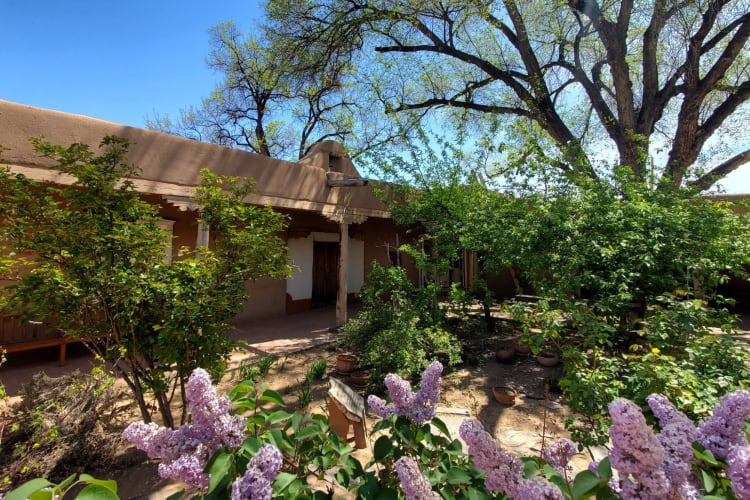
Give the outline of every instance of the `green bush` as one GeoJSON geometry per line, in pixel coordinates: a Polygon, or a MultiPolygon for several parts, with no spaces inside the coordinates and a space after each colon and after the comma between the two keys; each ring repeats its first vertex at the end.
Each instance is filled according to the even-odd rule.
{"type": "Polygon", "coordinates": [[[727,335],[715,336],[715,331],[734,332],[733,319],[723,308],[727,303],[715,290],[731,276],[745,277],[744,267],[748,258],[748,219],[726,204],[667,186],[649,187],[620,173],[614,179],[579,183],[550,195],[529,199],[527,214],[514,223],[516,237],[507,241],[515,264],[544,299],[532,306],[514,308],[514,318],[523,322],[524,342],[535,350],[551,343],[564,353],[565,368],[561,386],[573,409],[589,417],[590,429],[574,429],[585,442],[599,442],[606,425],[606,406],[613,398],[624,397],[642,405],[646,395],[655,391],[666,395],[696,419],[714,405],[718,394],[747,385],[746,355],[727,335]]]}
{"type": "Polygon", "coordinates": [[[359,295],[364,303],[360,314],[348,322],[343,328],[344,335],[343,342],[348,348],[360,355],[362,366],[372,366],[372,382],[378,385],[387,373],[396,373],[405,377],[418,376],[432,360],[439,359],[447,365],[457,365],[460,361],[460,346],[455,336],[441,327],[445,315],[437,305],[434,287],[417,288],[409,280],[404,269],[398,267],[386,268],[374,263],[368,278],[368,282],[359,295]]]}

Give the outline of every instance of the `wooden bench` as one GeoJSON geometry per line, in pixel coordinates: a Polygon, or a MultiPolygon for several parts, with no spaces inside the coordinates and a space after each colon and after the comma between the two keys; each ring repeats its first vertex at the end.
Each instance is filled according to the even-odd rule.
{"type": "Polygon", "coordinates": [[[329,407],[330,413],[329,420],[331,429],[343,440],[347,441],[350,425],[353,429],[355,447],[358,449],[366,448],[366,431],[365,426],[366,420],[364,399],[348,386],[336,378],[330,377],[329,400],[329,407]]]}
{"type": "Polygon", "coordinates": [[[50,327],[48,323],[40,321],[30,321],[22,322],[18,316],[2,316],[0,320],[0,349],[8,353],[24,351],[47,347],[59,346],[59,365],[64,366],[66,362],[66,347],[68,343],[76,342],[76,339],[66,338],[62,330],[50,327]]]}

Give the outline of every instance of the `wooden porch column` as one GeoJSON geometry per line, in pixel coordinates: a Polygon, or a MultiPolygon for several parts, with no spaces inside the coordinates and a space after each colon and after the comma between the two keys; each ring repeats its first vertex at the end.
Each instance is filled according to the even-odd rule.
{"type": "Polygon", "coordinates": [[[349,225],[345,220],[339,224],[340,236],[339,249],[338,282],[336,308],[336,327],[342,327],[347,321],[347,303],[348,291],[347,280],[348,260],[349,238],[349,225]]]}
{"type": "Polygon", "coordinates": [[[209,237],[210,229],[208,225],[201,221],[199,223],[197,228],[196,243],[195,242],[196,247],[203,246],[208,247],[209,241],[209,237]]]}

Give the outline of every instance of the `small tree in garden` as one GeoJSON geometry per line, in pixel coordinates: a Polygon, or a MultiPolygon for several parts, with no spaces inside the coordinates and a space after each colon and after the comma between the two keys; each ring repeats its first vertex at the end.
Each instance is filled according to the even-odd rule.
{"type": "Polygon", "coordinates": [[[0,229],[4,258],[13,263],[4,275],[14,283],[2,290],[5,310],[22,313],[26,318],[45,319],[72,338],[79,338],[102,359],[111,362],[133,392],[144,420],[152,420],[146,400],[147,393],[153,394],[165,425],[175,425],[169,403],[174,386],[184,394],[185,383],[193,369],[200,366],[219,376],[233,344],[225,334],[226,322],[241,309],[246,297],[245,282],[262,276],[285,277],[289,272],[284,243],[277,235],[285,223],[284,217],[268,208],[249,207],[241,201],[253,188],[253,184],[205,172],[195,200],[203,206],[202,221],[213,228],[213,248],[183,249],[175,263],[165,265],[165,250],[173,244],[158,226],[158,208],[140,199],[130,179],[137,177],[137,169],[125,162],[129,143],[125,139],[109,136],[103,139],[99,156],[80,143],[65,147],[33,139],[37,153],[55,161],[54,169],[76,179],[70,188],[35,182],[6,170],[0,173],[0,229]]]}
{"type": "Polygon", "coordinates": [[[444,312],[435,304],[436,290],[434,284],[420,288],[411,283],[404,269],[399,267],[385,268],[374,262],[366,283],[359,295],[362,301],[362,310],[356,318],[352,318],[343,328],[344,335],[343,343],[362,357],[362,364],[373,367],[373,382],[380,384],[387,373],[392,372],[408,377],[418,376],[432,359],[441,358],[450,366],[460,363],[460,346],[456,337],[443,328],[444,312]]]}
{"type": "Polygon", "coordinates": [[[476,171],[465,167],[472,160],[456,146],[435,138],[440,147],[439,151],[432,150],[430,138],[423,134],[420,142],[411,143],[406,155],[371,156],[371,163],[377,174],[389,181],[388,189],[381,192],[381,197],[388,204],[395,222],[412,230],[419,244],[407,248],[414,256],[417,264],[431,282],[437,285],[440,276],[449,271],[451,262],[461,257],[464,251],[474,251],[479,255],[479,275],[469,291],[484,305],[486,327],[493,328],[489,309],[493,296],[486,284],[486,278],[510,264],[505,252],[510,227],[500,224],[499,220],[513,220],[525,213],[521,203],[488,188],[476,171]]]}
{"type": "MultiPolygon", "coordinates": [[[[550,344],[564,351],[566,364],[562,386],[574,409],[587,416],[604,437],[606,404],[616,397],[628,397],[641,404],[649,393],[662,392],[696,418],[714,406],[718,394],[747,380],[746,355],[728,335],[714,335],[711,326],[732,334],[734,318],[727,313],[725,300],[715,291],[730,275],[743,276],[748,257],[748,220],[729,205],[682,190],[646,188],[623,175],[608,182],[577,183],[577,187],[564,187],[551,196],[530,195],[526,216],[516,221],[516,237],[508,242],[517,265],[545,299],[535,307],[515,310],[529,333],[525,339],[535,350],[550,344]]],[[[589,440],[595,436],[585,429],[578,435],[589,440]]]]}

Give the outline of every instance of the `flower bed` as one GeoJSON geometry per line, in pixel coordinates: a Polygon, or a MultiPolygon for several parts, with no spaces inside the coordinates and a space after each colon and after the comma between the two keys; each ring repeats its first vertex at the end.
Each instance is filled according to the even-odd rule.
{"type": "MultiPolygon", "coordinates": [[[[202,489],[206,498],[324,498],[308,487],[307,474],[321,475],[336,467],[336,481],[345,488],[356,489],[360,498],[374,498],[380,495],[400,495],[410,499],[442,498],[486,498],[493,493],[501,493],[513,498],[587,498],[595,495],[612,498],[691,498],[708,494],[750,498],[750,456],[745,426],[750,413],[750,392],[742,390],[725,395],[711,415],[696,425],[661,395],[650,395],[647,403],[659,426],[658,433],[648,423],[640,407],[622,398],[610,403],[612,449],[609,456],[571,478],[567,464],[577,449],[569,440],[559,440],[548,444],[538,457],[519,457],[502,449],[477,419],[464,420],[459,433],[469,452],[465,453],[460,442],[434,414],[440,395],[442,365],[435,361],[425,371],[418,392],[413,392],[410,383],[392,374],[385,379],[391,402],[372,396],[367,399],[372,411],[383,418],[374,428],[373,459],[365,465],[350,456],[351,447],[341,442],[329,429],[326,419],[321,415],[305,416],[262,407],[263,402],[284,405],[279,394],[269,390],[258,391],[253,382],[242,382],[226,396],[218,396],[205,371],[196,370],[190,378],[188,396],[193,422],[174,430],[138,423],[131,424],[124,436],[153,457],[161,457],[160,473],[202,489]]],[[[12,491],[5,500],[15,498],[12,491]]]]}

